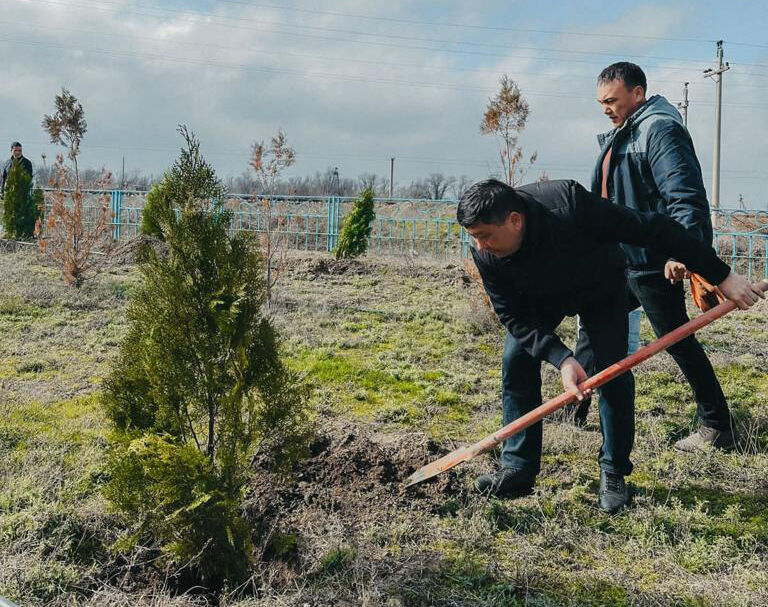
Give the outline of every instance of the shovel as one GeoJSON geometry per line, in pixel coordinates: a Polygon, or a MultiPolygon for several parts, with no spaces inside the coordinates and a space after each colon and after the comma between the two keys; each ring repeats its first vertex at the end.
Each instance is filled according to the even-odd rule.
{"type": "MultiPolygon", "coordinates": [[[[548,401],[487,437],[472,445],[460,448],[420,468],[406,480],[406,487],[422,482],[492,449],[499,443],[576,400],[576,396],[566,392],[548,401]]],[[[678,342],[719,318],[734,310],[737,306],[734,302],[727,300],[628,356],[579,384],[579,390],[594,389],[604,384],[672,345],[678,342]]],[[[768,281],[762,280],[755,286],[764,292],[768,291],[768,281]]]]}

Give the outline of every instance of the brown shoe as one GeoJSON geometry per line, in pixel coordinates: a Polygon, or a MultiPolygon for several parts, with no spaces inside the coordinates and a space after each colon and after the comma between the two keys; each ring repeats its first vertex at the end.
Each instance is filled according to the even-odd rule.
{"type": "Polygon", "coordinates": [[[736,446],[734,436],[732,430],[721,431],[716,429],[705,426],[700,426],[698,430],[687,437],[677,441],[674,445],[674,449],[678,451],[691,453],[705,450],[709,448],[713,448],[725,451],[733,450],[736,446]]]}

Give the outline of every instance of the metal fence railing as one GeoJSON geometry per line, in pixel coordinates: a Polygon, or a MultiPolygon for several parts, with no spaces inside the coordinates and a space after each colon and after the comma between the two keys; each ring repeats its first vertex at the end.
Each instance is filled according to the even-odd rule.
{"type": "MultiPolygon", "coordinates": [[[[291,248],[309,251],[332,251],[337,243],[343,219],[353,206],[355,198],[339,197],[273,195],[269,197],[241,195],[229,195],[221,205],[232,212],[232,229],[262,233],[266,231],[268,216],[272,221],[272,231],[291,248]]],[[[375,254],[462,258],[469,254],[469,236],[455,220],[455,200],[394,199],[376,198],[376,215],[369,242],[369,251],[375,254]]],[[[753,279],[768,278],[768,210],[719,209],[713,213],[715,227],[714,245],[719,255],[735,269],[753,279]]],[[[113,237],[119,241],[130,239],[140,234],[142,214],[146,201],[146,192],[127,190],[86,190],[85,197],[88,219],[104,202],[108,203],[112,219],[113,237]]]]}

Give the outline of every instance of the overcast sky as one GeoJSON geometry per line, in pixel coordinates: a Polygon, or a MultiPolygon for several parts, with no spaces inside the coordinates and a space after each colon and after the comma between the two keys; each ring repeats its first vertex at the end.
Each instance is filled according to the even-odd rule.
{"type": "Polygon", "coordinates": [[[595,78],[602,68],[617,60],[632,60],[646,69],[650,94],[662,94],[673,102],[681,101],[683,82],[690,81],[689,124],[709,189],[714,128],[715,85],[701,73],[714,62],[715,40],[724,39],[725,56],[732,66],[724,77],[721,197],[724,206],[735,207],[740,193],[749,207],[764,208],[768,204],[768,34],[768,2],[689,2],[443,1],[437,2],[322,0],[311,2],[268,0],[1,0],[0,5],[0,44],[3,60],[0,91],[0,142],[23,141],[25,154],[35,163],[56,153],[39,124],[44,114],[52,112],[54,96],[65,86],[83,103],[88,123],[82,161],[85,166],[104,166],[119,174],[122,156],[128,168],[159,175],[174,161],[181,143],[175,126],[183,122],[199,135],[206,155],[222,177],[245,172],[251,143],[268,139],[281,127],[298,154],[290,174],[308,174],[337,165],[343,178],[372,172],[388,178],[390,157],[395,156],[395,183],[405,183],[433,172],[480,179],[497,170],[498,146],[492,137],[480,135],[479,126],[485,105],[505,72],[519,84],[532,109],[520,142],[527,153],[539,152],[532,179],[545,170],[551,178],[575,178],[587,184],[597,151],[596,134],[611,128],[595,100],[595,78]]]}

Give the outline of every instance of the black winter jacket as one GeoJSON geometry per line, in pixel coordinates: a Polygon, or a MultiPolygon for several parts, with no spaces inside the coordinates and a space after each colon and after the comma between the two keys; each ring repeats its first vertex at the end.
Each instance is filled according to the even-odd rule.
{"type": "MultiPolygon", "coordinates": [[[[709,245],[713,236],[709,208],[700,167],[691,138],[677,110],[663,97],[656,95],[651,97],[620,127],[598,136],[600,150],[592,180],[592,192],[597,195],[601,194],[603,160],[608,150],[612,149],[607,185],[609,199],[616,204],[644,212],[656,212],[668,215],[682,225],[689,233],[709,245]]],[[[630,274],[642,275],[662,272],[667,259],[660,250],[623,245],[629,261],[630,274]]]]}
{"type": "Polygon", "coordinates": [[[641,213],[614,204],[590,193],[574,180],[560,180],[537,183],[515,189],[525,202],[525,230],[521,248],[515,253],[502,258],[471,248],[473,257],[495,310],[502,323],[531,356],[547,361],[557,367],[572,353],[553,332],[564,316],[577,314],[580,310],[595,305],[608,294],[626,288],[626,260],[618,243],[649,247],[665,256],[680,259],[689,269],[702,275],[714,284],[719,284],[730,272],[729,266],[720,260],[712,248],[690,234],[673,219],[658,213],[641,213]]]}

